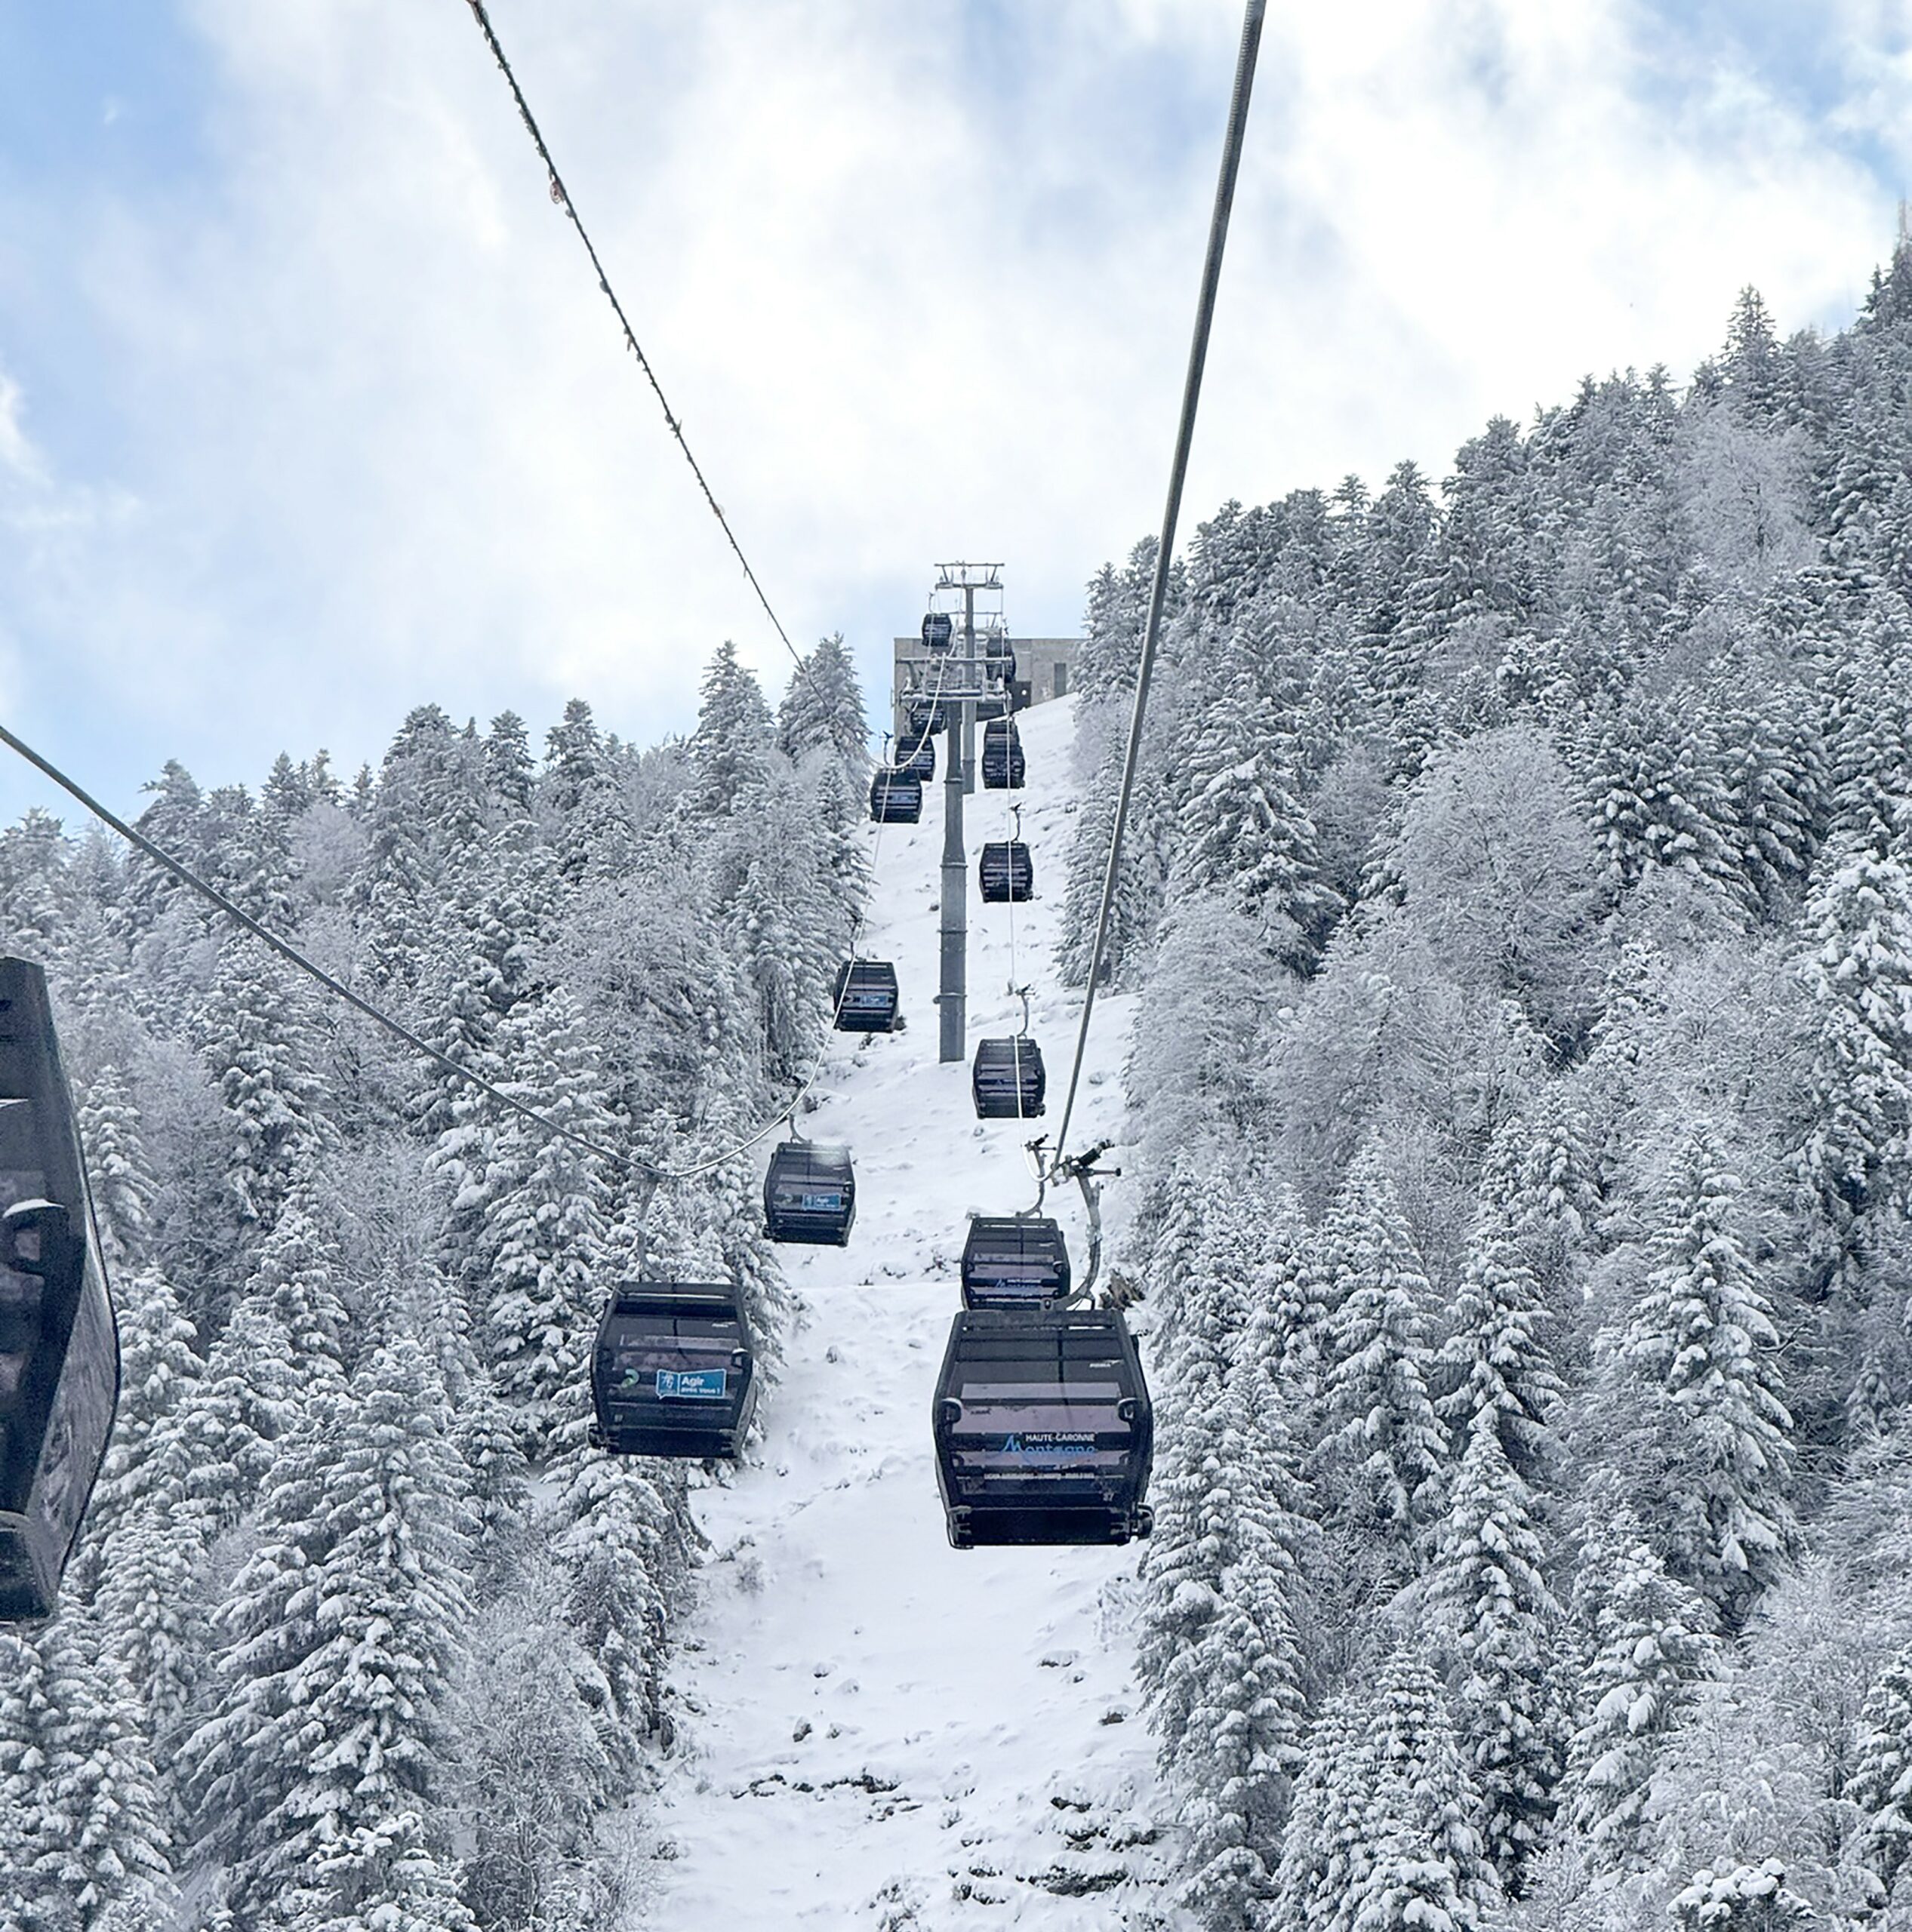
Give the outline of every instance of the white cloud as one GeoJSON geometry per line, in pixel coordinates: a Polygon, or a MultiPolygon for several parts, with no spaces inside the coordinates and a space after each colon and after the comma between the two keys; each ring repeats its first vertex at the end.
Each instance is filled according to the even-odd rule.
{"type": "MultiPolygon", "coordinates": [[[[112,458],[51,443],[60,469],[122,499],[29,594],[40,629],[70,638],[102,694],[209,779],[256,775],[281,742],[374,755],[407,705],[430,697],[483,716],[509,703],[542,722],[574,691],[639,739],[687,721],[703,658],[728,633],[777,682],[782,658],[627,356],[464,8],[350,0],[196,0],[193,16],[219,63],[217,194],[120,206],[86,235],[84,281],[113,354],[100,380],[120,426],[112,458]]],[[[694,448],[799,644],[841,624],[869,651],[913,620],[932,561],[964,553],[1006,560],[1011,620],[1030,630],[1073,625],[1087,574],[1156,522],[1235,38],[1233,10],[1208,0],[1077,0],[1040,9],[834,0],[497,1],[496,23],[694,448]]],[[[1840,0],[1850,92],[1815,123],[1744,66],[1657,72],[1643,17],[1621,0],[1381,0],[1365,9],[1282,8],[1269,24],[1187,512],[1415,458],[1435,472],[1490,414],[1564,399],[1581,372],[1664,360],[1680,375],[1719,340],[1735,291],[1756,281],[1784,327],[1843,318],[1890,237],[1892,191],[1849,156],[1851,128],[1883,132],[1908,83],[1876,11],[1840,0]]],[[[19,417],[0,390],[0,463],[19,417]]]]}
{"type": "Polygon", "coordinates": [[[27,435],[23,421],[24,397],[17,382],[0,370],[0,467],[18,481],[37,485],[44,477],[42,459],[27,435]]]}

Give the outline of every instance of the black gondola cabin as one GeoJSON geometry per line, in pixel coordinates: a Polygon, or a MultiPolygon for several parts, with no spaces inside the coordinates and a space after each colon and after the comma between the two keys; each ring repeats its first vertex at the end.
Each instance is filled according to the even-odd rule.
{"type": "Polygon", "coordinates": [[[754,1362],[740,1292],[734,1285],[632,1282],[616,1289],[599,1327],[593,1356],[592,1382],[595,1422],[590,1436],[593,1445],[615,1454],[682,1458],[735,1458],[740,1453],[758,1397],[754,1362]]]}
{"type": "Polygon", "coordinates": [[[926,649],[933,652],[947,651],[951,647],[953,638],[953,620],[950,613],[931,612],[925,615],[922,626],[922,640],[926,649]]]}
{"type": "Polygon", "coordinates": [[[904,771],[885,767],[878,771],[872,779],[870,798],[871,818],[878,823],[915,823],[919,821],[922,804],[922,787],[920,780],[904,771]]]}
{"type": "Polygon", "coordinates": [[[1026,759],[1014,720],[1005,717],[991,720],[986,724],[981,760],[983,782],[987,789],[1020,789],[1026,782],[1026,759]]]}
{"type": "Polygon", "coordinates": [[[50,1614],[111,1433],[119,1384],[119,1342],[93,1219],[69,1091],[62,1069],[43,970],[32,961],[0,958],[0,1621],[36,1619],[50,1614]]]}
{"type": "Polygon", "coordinates": [[[981,848],[978,867],[981,897],[984,903],[1024,903],[1033,898],[1033,860],[1028,845],[1021,840],[985,842],[981,848]]]}
{"type": "Polygon", "coordinates": [[[938,761],[934,737],[925,733],[908,739],[900,749],[894,769],[924,783],[934,780],[938,761]]]}
{"type": "Polygon", "coordinates": [[[1118,1310],[965,1310],[955,1318],[934,1395],[933,1438],[949,1540],[956,1549],[1006,1545],[1119,1544],[1150,1532],[1153,1517],[1145,1501],[1153,1449],[1153,1414],[1136,1348],[1118,1310]]]}
{"type": "Polygon", "coordinates": [[[1044,1111],[1046,1088],[1045,1069],[1039,1044],[1025,1035],[979,1040],[972,1066],[972,1092],[976,1113],[981,1118],[1027,1118],[1041,1115],[1044,1111]]]}
{"type": "Polygon", "coordinates": [[[1058,1223],[1051,1218],[1027,1215],[1005,1217],[972,1217],[961,1260],[961,1284],[965,1307],[971,1309],[1045,1306],[1066,1302],[1071,1289],[1071,1271],[1067,1247],[1058,1223]]]}
{"type": "Polygon", "coordinates": [[[837,1030],[867,1032],[891,1032],[897,1029],[900,1003],[898,980],[894,964],[888,961],[856,959],[845,962],[839,969],[834,992],[835,1026],[837,1030]]]}
{"type": "Polygon", "coordinates": [[[856,1200],[853,1164],[848,1148],[793,1140],[778,1144],[772,1152],[764,1184],[764,1201],[768,1237],[776,1242],[846,1245],[855,1217],[856,1200]]]}
{"type": "Polygon", "coordinates": [[[913,738],[944,731],[949,724],[947,706],[941,700],[918,697],[907,702],[906,713],[910,736],[913,738]]]}

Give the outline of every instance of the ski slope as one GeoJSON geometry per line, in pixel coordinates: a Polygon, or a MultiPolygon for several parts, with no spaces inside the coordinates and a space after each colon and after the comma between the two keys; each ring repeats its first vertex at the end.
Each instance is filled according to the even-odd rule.
{"type": "MultiPolygon", "coordinates": [[[[935,992],[943,794],[941,769],[919,826],[882,827],[867,954],[896,961],[908,1029],[893,1036],[836,1035],[805,1132],[855,1149],[859,1214],[848,1249],[781,1248],[799,1307],[759,1456],[728,1485],[700,1492],[695,1506],[712,1548],[673,1676],[676,1746],[648,1823],[652,1883],[641,1922],[673,1932],[783,1932],[800,1927],[1110,1928],[1130,1921],[1160,1873],[1151,1748],[1131,1678],[1129,1620],[1139,1548],[953,1551],[946,1543],[930,1441],[931,1391],[958,1295],[958,1265],[969,1211],[1012,1212],[1034,1198],[1022,1142],[1059,1121],[1080,1004],[1058,986],[1051,962],[1073,808],[1071,700],[1023,714],[1029,785],[1020,795],[978,790],[965,801],[969,863],[969,1038],[1014,1032],[1021,1004],[1008,995],[1011,912],[1019,974],[1034,989],[1032,1025],[1049,1068],[1048,1112],[1039,1124],[976,1121],[966,1064],[938,1063],[935,992]],[[974,863],[982,840],[1008,837],[1005,799],[1019,799],[1036,870],[1034,903],[981,906],[974,863]]],[[[1117,1132],[1131,998],[1099,1001],[1071,1147],[1117,1132]]],[[[1051,1194],[1080,1277],[1087,1241],[1079,1193],[1051,1194]]],[[[1122,1182],[1109,1186],[1104,1211],[1119,1228],[1122,1182]]]]}

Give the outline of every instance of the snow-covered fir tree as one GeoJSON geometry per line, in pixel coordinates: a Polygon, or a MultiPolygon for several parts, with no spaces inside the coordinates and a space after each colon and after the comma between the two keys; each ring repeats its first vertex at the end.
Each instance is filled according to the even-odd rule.
{"type": "Polygon", "coordinates": [[[1510,1461],[1501,1432],[1502,1412],[1490,1401],[1474,1408],[1467,1425],[1464,1450],[1449,1479],[1447,1509],[1429,1574],[1428,1590],[1453,1666],[1460,1743],[1479,1796],[1478,1825],[1503,1887],[1515,1897],[1523,1889],[1527,1865],[1546,1844],[1560,1769],[1561,1727],[1553,1706],[1553,1666],[1563,1618],[1543,1574],[1546,1560],[1532,1494],[1510,1461]]]}
{"type": "Polygon", "coordinates": [[[370,1355],[349,1389],[323,1397],[306,1419],[264,1503],[260,1544],[229,1586],[217,1617],[224,1644],[215,1662],[216,1701],[186,1752],[204,1841],[225,1860],[234,1906],[245,1913],[294,1899],[300,1918],[320,1925],[349,1910],[374,1918],[382,1904],[414,1912],[426,1894],[454,1903],[455,1872],[439,1878],[444,1841],[430,1844],[437,1814],[441,1708],[467,1621],[463,1473],[449,1438],[449,1410],[422,1349],[402,1340],[370,1355]]]}
{"type": "Polygon", "coordinates": [[[1461,1284],[1448,1318],[1449,1331],[1437,1358],[1436,1375],[1449,1386],[1435,1406],[1452,1429],[1464,1456],[1473,1432],[1484,1426],[1492,1429],[1510,1464],[1528,1483],[1535,1481],[1559,1452],[1552,1423],[1563,1390],[1545,1339],[1550,1312],[1542,1306],[1537,1282],[1515,1248],[1489,1220],[1470,1241],[1461,1284]]]}
{"type": "Polygon", "coordinates": [[[149,1257],[159,1181],[153,1171],[129,1084],[120,1068],[109,1063],[99,1069],[81,1103],[79,1124],[106,1264],[110,1274],[141,1265],[149,1257]]]}
{"type": "Polygon", "coordinates": [[[820,640],[792,677],[777,712],[777,740],[781,750],[793,764],[801,764],[812,751],[826,750],[851,777],[861,777],[868,764],[867,730],[863,696],[851,656],[839,632],[820,640]]]}
{"type": "Polygon", "coordinates": [[[168,1454],[177,1438],[171,1426],[182,1404],[204,1376],[205,1365],[196,1349],[196,1331],[181,1310],[172,1284],[158,1270],[148,1269],[119,1282],[122,1395],[125,1420],[113,1433],[88,1511],[87,1527],[90,1567],[119,1526],[152,1490],[167,1480],[168,1454]]]}
{"type": "Polygon", "coordinates": [[[773,740],[771,718],[755,676],[738,661],[735,645],[727,640],[716,654],[705,676],[697,726],[688,748],[699,777],[694,801],[700,811],[713,817],[732,814],[744,799],[765,782],[773,740]]]}
{"type": "Polygon", "coordinates": [[[1380,1677],[1366,1737],[1373,1775],[1363,1821],[1367,1868],[1354,1900],[1350,1924],[1364,1932],[1444,1924],[1464,1932],[1498,1902],[1498,1889],[1473,1820],[1478,1807],[1434,1672],[1410,1647],[1403,1646],[1389,1660],[1380,1677]]]}
{"type": "MultiPolygon", "coordinates": [[[[518,1411],[528,1443],[541,1444],[583,1371],[599,1295],[596,1281],[611,1205],[601,1157],[514,1114],[498,1127],[482,1241],[488,1262],[484,1287],[490,1358],[498,1394],[518,1411]]],[[[523,1099],[543,1115],[589,1143],[603,1144],[614,1128],[591,1046],[574,1001],[556,991],[501,1029],[500,1051],[520,1072],[523,1099]]]]}
{"type": "Polygon", "coordinates": [[[5,1871],[5,1922],[29,1932],[115,1932],[134,1926],[165,1922],[177,1903],[172,1844],[161,1782],[135,1698],[94,1617],[70,1609],[29,1633],[0,1632],[0,1869],[5,1871]]]}
{"type": "Polygon", "coordinates": [[[228,942],[199,1023],[206,1063],[219,1087],[231,1134],[226,1178],[231,1212],[244,1232],[269,1233],[298,1169],[316,1161],[332,1137],[315,1070],[319,1050],[313,1003],[306,988],[251,939],[241,935],[228,942]]]}
{"type": "Polygon", "coordinates": [[[1405,1564],[1430,1517],[1446,1446],[1427,1381],[1436,1349],[1431,1328],[1431,1291],[1402,1215],[1396,1192],[1377,1152],[1369,1149],[1352,1165],[1322,1235],[1325,1257],[1333,1273],[1333,1310],[1322,1328],[1323,1387],[1329,1429],[1318,1454],[1330,1506],[1359,1534],[1380,1540],[1405,1564]]]}
{"type": "Polygon", "coordinates": [[[1857,1752],[1849,1789],[1850,1798],[1864,1814],[1867,1860],[1889,1897],[1912,1851],[1912,1656],[1901,1651],[1880,1674],[1867,1693],[1857,1727],[1857,1752]]]}
{"type": "Polygon", "coordinates": [[[1400,1645],[1385,1660],[1368,1695],[1335,1709],[1319,1723],[1291,1817],[1270,1924],[1283,1932],[1319,1926],[1352,1932],[1357,1927],[1479,1927],[1500,1894],[1472,1818],[1477,1804],[1433,1671],[1410,1645],[1400,1645]]]}
{"type": "Polygon", "coordinates": [[[1810,1124],[1799,1156],[1831,1269],[1843,1271],[1859,1264],[1878,1214],[1904,1216],[1912,1178],[1912,875],[1904,862],[1849,844],[1833,846],[1806,909],[1809,948],[1801,968],[1814,1008],[1810,1124]]]}
{"type": "Polygon", "coordinates": [[[1187,1601],[1202,1586],[1186,1577],[1180,1586],[1182,1614],[1193,1625],[1163,1697],[1182,1722],[1179,1747],[1165,1753],[1167,1769],[1184,1792],[1183,1822],[1189,1838],[1189,1873],[1183,1897],[1208,1926],[1226,1928],[1254,1925],[1273,1891],[1280,1835],[1305,1730],[1304,1663],[1295,1607],[1310,1539],[1304,1490],[1277,1391],[1262,1357],[1251,1348],[1233,1365],[1221,1395],[1224,1423],[1212,1457],[1216,1481],[1209,1514],[1223,1543],[1208,1601],[1199,1610],[1187,1601]]]}
{"type": "MultiPolygon", "coordinates": [[[[1626,1869],[1643,1855],[1645,1817],[1658,1752],[1695,1687],[1715,1668],[1720,1656],[1710,1610],[1698,1594],[1670,1575],[1661,1557],[1644,1539],[1638,1521],[1622,1507],[1605,1521],[1592,1521],[1583,1546],[1575,1605],[1588,1647],[1569,1750],[1565,1790],[1572,1823],[1589,1844],[1596,1866],[1626,1869]]],[[[1596,1494],[1590,1506],[1596,1510],[1609,1499],[1596,1494]]]]}
{"type": "Polygon", "coordinates": [[[1278,1932],[1302,1932],[1302,1927],[1329,1927],[1344,1932],[1352,1924],[1352,1903],[1372,1868],[1372,1854],[1362,1835],[1365,1791],[1374,1770],[1372,1755],[1364,1734],[1362,1709],[1353,1692],[1344,1692],[1327,1703],[1315,1718],[1292,1795],[1268,1918],[1278,1932]]]}
{"type": "Polygon", "coordinates": [[[1647,1466],[1636,1473],[1643,1501],[1650,1497],[1664,1551],[1674,1572],[1706,1592],[1730,1624],[1738,1624],[1794,1546],[1797,1525],[1786,1491],[1792,1463],[1791,1423],[1773,1357],[1779,1340],[1735,1219],[1741,1186],[1704,1123],[1680,1144],[1661,1192],[1648,1273],[1618,1346],[1619,1358],[1644,1404],[1647,1466]]]}

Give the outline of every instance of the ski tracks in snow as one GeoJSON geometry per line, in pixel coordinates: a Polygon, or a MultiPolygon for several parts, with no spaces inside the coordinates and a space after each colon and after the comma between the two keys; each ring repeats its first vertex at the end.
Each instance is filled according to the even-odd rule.
{"type": "MultiPolygon", "coordinates": [[[[1039,1128],[974,1119],[968,1066],[936,1061],[937,909],[943,797],[940,774],[918,827],[885,829],[867,951],[896,960],[908,1030],[890,1037],[835,1036],[805,1134],[854,1149],[860,1214],[848,1248],[780,1251],[800,1305],[760,1451],[730,1485],[700,1492],[695,1505],[712,1549],[673,1675],[679,1740],[648,1822],[651,1881],[641,1922],[667,1932],[777,1932],[803,1926],[938,1929],[1028,1924],[1064,1932],[1133,1924],[1160,1909],[1153,1752],[1130,1675],[1135,1549],[952,1551],[946,1542],[930,1441],[930,1398],[957,1296],[957,1263],[970,1211],[1013,1211],[1034,1198],[1021,1143],[1039,1128]]],[[[1015,908],[1018,977],[1036,989],[1031,1029],[1048,1062],[1051,1129],[1058,1115],[1080,1007],[1057,986],[1051,960],[1073,820],[1072,701],[1021,715],[1030,784],[1020,798],[1039,899],[1015,908]]],[[[1009,995],[1009,907],[979,903],[974,857],[984,839],[1009,837],[1003,794],[979,789],[965,801],[970,863],[969,1038],[1015,1031],[1021,1004],[1009,995]]],[[[1099,1001],[1074,1146],[1118,1131],[1130,998],[1099,1001]]],[[[1079,1275],[1087,1260],[1079,1196],[1051,1195],[1079,1275]]],[[[1120,1183],[1107,1203],[1119,1228],[1120,1183]]]]}

